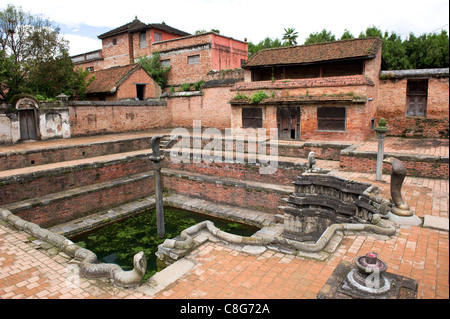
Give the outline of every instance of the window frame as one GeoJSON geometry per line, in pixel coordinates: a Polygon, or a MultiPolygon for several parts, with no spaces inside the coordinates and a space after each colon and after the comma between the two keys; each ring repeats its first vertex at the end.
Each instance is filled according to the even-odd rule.
{"type": "Polygon", "coordinates": [[[321,106],[317,107],[317,131],[326,132],[346,132],[347,130],[347,107],[343,106],[321,106]],[[329,117],[319,117],[319,108],[320,110],[329,109],[343,109],[345,115],[341,118],[329,117]],[[327,129],[322,126],[321,128],[321,121],[333,121],[337,122],[339,121],[343,121],[343,129],[327,129]]]}
{"type": "Polygon", "coordinates": [[[406,95],[406,99],[405,116],[418,117],[426,117],[427,113],[428,91],[429,87],[429,83],[428,79],[407,79],[406,95]],[[418,105],[416,100],[414,105],[414,109],[411,108],[411,98],[423,98],[423,113],[418,112],[418,105]],[[426,90],[422,92],[412,91],[411,87],[414,82],[414,85],[420,85],[419,81],[426,85],[426,90]]]}
{"type": "Polygon", "coordinates": [[[146,31],[143,31],[139,33],[139,47],[140,49],[144,49],[147,48],[147,43],[146,39],[147,39],[146,35],[146,31]]]}
{"type": "Polygon", "coordinates": [[[242,128],[263,128],[264,121],[263,108],[259,107],[245,107],[243,108],[242,109],[241,115],[242,123],[242,128]],[[254,117],[250,117],[247,113],[247,115],[243,113],[250,112],[252,112],[249,110],[254,110],[252,111],[258,110],[258,114],[260,111],[260,116],[254,117]],[[257,120],[261,121],[260,122],[258,126],[254,126],[249,124],[248,121],[255,121],[257,120]]]}

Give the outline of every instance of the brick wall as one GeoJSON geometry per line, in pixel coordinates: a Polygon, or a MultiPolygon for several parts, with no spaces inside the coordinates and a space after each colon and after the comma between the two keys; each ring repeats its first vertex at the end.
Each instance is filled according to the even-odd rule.
{"type": "Polygon", "coordinates": [[[104,163],[96,162],[85,164],[81,164],[75,167],[61,168],[56,168],[43,171],[38,171],[33,174],[19,175],[12,178],[0,178],[0,204],[6,204],[33,198],[62,191],[93,184],[152,170],[151,160],[145,155],[123,161],[119,161],[104,163]]]}
{"type": "Polygon", "coordinates": [[[214,127],[220,129],[229,128],[231,124],[231,105],[228,103],[231,98],[231,93],[229,87],[217,87],[213,88],[204,88],[200,95],[186,96],[179,96],[167,97],[167,106],[172,115],[172,126],[177,127],[193,128],[193,120],[201,120],[202,127],[214,127]]]}
{"type": "Polygon", "coordinates": [[[282,198],[289,196],[290,192],[293,192],[293,188],[289,191],[283,191],[265,190],[261,188],[253,187],[249,187],[243,184],[239,185],[222,183],[216,183],[216,179],[212,178],[207,179],[198,176],[191,179],[188,175],[170,174],[164,171],[164,188],[168,190],[174,191],[178,194],[186,195],[228,205],[232,205],[262,211],[276,213],[282,198]]]}
{"type": "Polygon", "coordinates": [[[380,97],[376,119],[384,118],[387,120],[389,129],[388,135],[395,136],[412,136],[416,134],[422,137],[427,137],[448,138],[449,116],[449,77],[443,77],[441,78],[429,78],[428,83],[428,88],[427,109],[425,117],[417,116],[406,116],[406,108],[407,78],[382,79],[380,82],[380,97]]]}
{"type": "MultiPolygon", "coordinates": [[[[448,157],[418,156],[414,156],[400,155],[396,154],[395,157],[402,161],[406,168],[408,176],[434,178],[448,178],[449,174],[449,162],[448,157]]],[[[365,153],[361,154],[353,153],[355,154],[341,154],[340,161],[340,165],[341,169],[349,171],[368,173],[376,173],[376,153],[369,154],[365,153]]],[[[389,164],[383,163],[383,174],[391,174],[391,167],[389,164]]],[[[389,157],[389,154],[385,154],[384,158],[389,157]]]]}
{"type": "Polygon", "coordinates": [[[170,109],[164,101],[143,101],[103,102],[73,102],[69,103],[69,109],[71,130],[72,136],[78,136],[111,133],[115,133],[135,131],[143,131],[156,128],[166,127],[170,127],[172,120],[170,109]]]}
{"type": "Polygon", "coordinates": [[[93,213],[93,212],[115,206],[151,195],[154,191],[154,183],[153,179],[146,178],[126,184],[111,188],[106,188],[100,191],[83,193],[82,194],[61,200],[53,201],[45,205],[32,207],[12,212],[16,215],[23,219],[37,224],[42,227],[46,228],[66,222],[93,213]]]}

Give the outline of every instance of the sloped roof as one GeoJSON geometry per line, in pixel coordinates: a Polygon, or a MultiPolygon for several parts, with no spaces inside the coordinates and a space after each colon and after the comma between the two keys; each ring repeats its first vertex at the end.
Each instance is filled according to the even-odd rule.
{"type": "Polygon", "coordinates": [[[379,38],[359,38],[355,39],[296,46],[267,49],[260,51],[251,56],[243,68],[296,64],[302,64],[356,58],[367,58],[375,55],[382,45],[382,40],[379,38]]]}
{"type": "Polygon", "coordinates": [[[130,33],[148,29],[153,28],[159,29],[170,33],[182,36],[186,36],[190,34],[172,27],[165,24],[164,22],[159,24],[158,23],[150,24],[143,23],[139,19],[135,18],[136,19],[131,22],[114,29],[102,34],[97,37],[101,39],[124,33],[130,33]]]}
{"type": "Polygon", "coordinates": [[[114,67],[107,69],[92,72],[90,78],[95,75],[95,80],[86,88],[86,92],[91,94],[96,93],[114,93],[121,84],[132,74],[141,67],[139,64],[132,64],[124,66],[114,67]]]}

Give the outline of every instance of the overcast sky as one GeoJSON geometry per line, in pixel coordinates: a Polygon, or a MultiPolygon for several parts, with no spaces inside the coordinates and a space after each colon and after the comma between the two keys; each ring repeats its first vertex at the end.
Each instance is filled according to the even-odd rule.
{"type": "Polygon", "coordinates": [[[65,39],[70,41],[70,55],[101,49],[101,42],[96,36],[132,21],[137,16],[143,23],[164,23],[189,33],[202,29],[208,30],[217,29],[224,35],[240,40],[247,38],[249,42],[257,43],[267,37],[281,39],[285,28],[294,28],[298,33],[297,43],[301,45],[311,32],[319,32],[325,28],[339,38],[346,28],[356,37],[369,26],[375,26],[384,31],[395,32],[405,38],[411,32],[417,35],[434,32],[438,32],[442,29],[449,30],[449,0],[380,0],[376,1],[358,0],[296,0],[166,0],[162,1],[146,0],[119,1],[115,0],[74,0],[70,1],[56,0],[0,0],[0,10],[4,10],[9,2],[33,14],[40,14],[52,21],[61,28],[61,33],[65,39]]]}

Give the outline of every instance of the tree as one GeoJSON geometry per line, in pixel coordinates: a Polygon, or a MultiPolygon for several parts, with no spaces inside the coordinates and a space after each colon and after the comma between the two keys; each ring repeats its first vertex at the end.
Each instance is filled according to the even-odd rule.
{"type": "Polygon", "coordinates": [[[167,84],[168,78],[168,73],[172,66],[166,67],[162,67],[160,59],[160,55],[158,51],[155,51],[151,56],[139,57],[137,62],[141,65],[157,84],[162,88],[167,84]]]}
{"type": "Polygon", "coordinates": [[[344,32],[341,37],[340,40],[353,39],[354,37],[353,35],[349,30],[345,29],[344,32]]]}
{"type": "Polygon", "coordinates": [[[265,39],[256,44],[254,44],[251,42],[249,42],[248,47],[248,52],[252,54],[254,54],[259,51],[264,49],[275,48],[286,46],[290,45],[289,44],[288,42],[283,43],[280,39],[277,38],[273,39],[266,37],[265,39]]]}
{"type": "Polygon", "coordinates": [[[53,25],[49,20],[45,19],[38,15],[34,15],[25,12],[19,7],[9,4],[5,10],[0,12],[0,51],[3,52],[0,57],[2,68],[8,68],[2,71],[2,88],[0,94],[4,99],[8,100],[14,95],[18,93],[29,92],[33,92],[33,88],[28,87],[26,83],[32,69],[36,70],[40,64],[57,60],[63,57],[68,51],[68,42],[63,39],[59,34],[59,28],[53,25]]]}
{"type": "Polygon", "coordinates": [[[290,46],[297,45],[297,41],[296,40],[298,36],[298,32],[295,31],[295,28],[287,28],[289,29],[284,28],[285,32],[283,36],[282,40],[285,40],[285,44],[286,43],[290,46]]]}
{"type": "Polygon", "coordinates": [[[319,33],[318,32],[314,33],[311,33],[306,39],[304,44],[309,44],[327,42],[336,41],[336,40],[335,36],[330,32],[332,31],[326,31],[328,30],[324,29],[319,33]]]}

